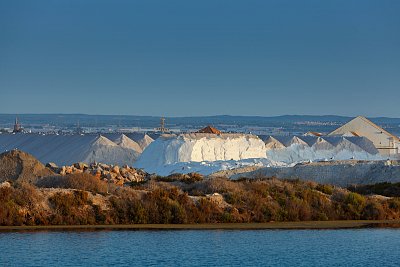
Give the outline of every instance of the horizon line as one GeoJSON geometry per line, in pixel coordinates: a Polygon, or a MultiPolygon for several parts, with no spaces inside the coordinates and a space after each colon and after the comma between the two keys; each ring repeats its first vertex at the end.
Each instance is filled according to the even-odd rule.
{"type": "Polygon", "coordinates": [[[35,115],[59,115],[72,116],[70,115],[77,116],[121,116],[142,117],[146,117],[159,118],[163,117],[168,118],[186,118],[199,117],[197,118],[204,117],[252,117],[265,118],[284,117],[295,116],[302,117],[300,116],[309,117],[337,117],[350,118],[354,118],[358,116],[361,116],[369,118],[380,118],[395,119],[399,119],[400,117],[377,116],[355,115],[346,115],[324,114],[320,115],[306,114],[293,114],[271,115],[235,115],[227,114],[205,115],[199,115],[177,116],[155,115],[121,114],[100,114],[78,113],[0,113],[0,115],[14,116],[35,115]]]}

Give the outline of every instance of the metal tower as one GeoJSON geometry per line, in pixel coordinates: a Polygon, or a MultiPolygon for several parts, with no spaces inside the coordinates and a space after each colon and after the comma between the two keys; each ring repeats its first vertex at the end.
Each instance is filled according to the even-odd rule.
{"type": "Polygon", "coordinates": [[[16,133],[21,132],[22,130],[22,129],[17,117],[16,116],[15,121],[13,132],[16,133]]]}
{"type": "Polygon", "coordinates": [[[156,128],[156,130],[161,132],[164,133],[169,131],[169,129],[167,128],[165,128],[165,119],[166,118],[162,117],[160,119],[160,127],[158,128],[156,128]]]}

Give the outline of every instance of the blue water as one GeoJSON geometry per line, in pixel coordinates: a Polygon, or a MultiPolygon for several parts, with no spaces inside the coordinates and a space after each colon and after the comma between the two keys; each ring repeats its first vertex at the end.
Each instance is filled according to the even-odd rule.
{"type": "Polygon", "coordinates": [[[222,230],[139,231],[102,231],[80,232],[69,231],[63,232],[6,232],[0,233],[0,266],[317,266],[400,266],[400,230],[392,229],[358,229],[356,230],[256,230],[252,231],[222,230]]]}

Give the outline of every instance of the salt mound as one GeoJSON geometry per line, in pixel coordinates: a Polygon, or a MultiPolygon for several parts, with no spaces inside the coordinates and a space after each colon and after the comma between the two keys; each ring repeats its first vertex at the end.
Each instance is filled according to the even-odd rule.
{"type": "Polygon", "coordinates": [[[311,148],[312,147],[317,150],[333,150],[334,148],[334,146],[322,138],[321,137],[317,137],[316,141],[312,144],[311,148]]]}
{"type": "Polygon", "coordinates": [[[359,147],[364,150],[371,154],[378,154],[379,152],[371,141],[365,137],[345,137],[345,138],[359,147]]]}
{"type": "Polygon", "coordinates": [[[301,139],[302,140],[308,144],[308,145],[316,150],[333,150],[334,148],[334,146],[330,143],[328,142],[324,139],[320,137],[316,136],[302,136],[301,139]]]}
{"type": "Polygon", "coordinates": [[[272,149],[280,149],[285,148],[285,145],[280,142],[275,138],[271,136],[269,136],[265,141],[265,146],[267,150],[272,149]]]}
{"type": "Polygon", "coordinates": [[[322,138],[315,136],[311,136],[307,135],[309,136],[301,136],[301,140],[307,144],[307,145],[311,147],[312,146],[316,143],[322,140],[322,138]]]}
{"type": "Polygon", "coordinates": [[[143,150],[147,148],[154,140],[155,139],[153,139],[149,136],[146,134],[145,133],[144,137],[137,142],[140,146],[142,149],[143,150]]]}
{"type": "Polygon", "coordinates": [[[20,134],[16,135],[8,134],[0,135],[0,150],[10,150],[17,148],[25,151],[33,155],[42,162],[53,162],[59,165],[70,165],[76,162],[84,162],[89,163],[95,161],[109,164],[128,165],[132,165],[139,155],[136,151],[122,147],[103,136],[91,135],[49,135],[27,134],[20,134]]]}
{"type": "Polygon", "coordinates": [[[99,146],[97,147],[104,146],[109,146],[114,147],[118,146],[118,145],[107,138],[101,135],[94,141],[93,146],[99,146]]]}
{"type": "Polygon", "coordinates": [[[290,147],[291,145],[295,145],[308,146],[307,143],[300,139],[299,137],[295,136],[273,136],[273,138],[274,138],[284,145],[286,147],[290,147]]]}
{"type": "Polygon", "coordinates": [[[149,135],[141,133],[129,133],[131,134],[127,134],[127,135],[129,138],[137,143],[138,143],[142,150],[143,152],[154,140],[149,135]]]}
{"type": "Polygon", "coordinates": [[[276,161],[288,163],[292,163],[306,161],[310,160],[314,161],[335,159],[336,160],[346,160],[350,159],[367,160],[381,160],[382,158],[378,153],[372,142],[365,138],[357,137],[352,138],[346,137],[347,138],[339,137],[322,137],[303,136],[301,138],[302,142],[297,141],[293,142],[289,142],[295,138],[285,137],[282,141],[286,144],[290,144],[288,147],[279,149],[271,149],[267,150],[267,158],[276,161]],[[306,145],[302,144],[303,141],[306,145]]]}
{"type": "Polygon", "coordinates": [[[177,135],[173,134],[163,135],[150,144],[143,152],[137,161],[134,166],[138,168],[142,168],[149,172],[153,172],[158,173],[164,166],[181,162],[206,162],[217,161],[240,160],[254,158],[265,158],[265,145],[263,141],[254,135],[234,134],[223,134],[219,135],[202,133],[194,133],[190,134],[183,134],[177,135]]]}
{"type": "Polygon", "coordinates": [[[0,182],[3,182],[7,180],[28,182],[32,183],[35,182],[42,177],[50,176],[55,174],[51,170],[47,168],[40,162],[30,154],[17,150],[14,150],[0,154],[0,182]]]}
{"type": "Polygon", "coordinates": [[[130,149],[133,150],[138,153],[142,153],[143,150],[142,149],[139,144],[128,137],[126,135],[122,134],[117,138],[113,140],[116,144],[124,148],[130,149]]]}
{"type": "Polygon", "coordinates": [[[124,148],[120,146],[103,136],[99,136],[93,143],[84,150],[82,150],[80,155],[76,155],[79,161],[90,163],[91,162],[99,162],[115,164],[120,165],[131,165],[136,158],[138,157],[138,153],[130,149],[124,148]]]}

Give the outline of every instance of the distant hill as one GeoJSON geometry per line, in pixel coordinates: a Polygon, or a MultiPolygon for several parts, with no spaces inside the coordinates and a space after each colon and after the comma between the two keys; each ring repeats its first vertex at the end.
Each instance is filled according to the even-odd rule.
{"type": "MultiPolygon", "coordinates": [[[[87,127],[99,127],[112,125],[116,126],[135,127],[158,127],[161,118],[157,116],[117,115],[98,115],[76,114],[22,114],[17,116],[22,123],[33,125],[37,124],[41,125],[46,124],[57,126],[70,127],[76,127],[78,123],[87,127]]],[[[349,121],[352,117],[329,115],[288,115],[264,117],[265,116],[243,116],[218,115],[214,116],[202,116],[180,117],[167,117],[167,121],[168,125],[189,125],[224,124],[254,125],[263,126],[272,123],[291,123],[308,121],[331,122],[343,123],[349,121]]],[[[376,117],[378,118],[369,118],[373,121],[379,124],[385,123],[394,124],[400,124],[400,118],[376,117]]],[[[0,114],[0,125],[12,125],[14,121],[16,114],[0,114]]]]}

